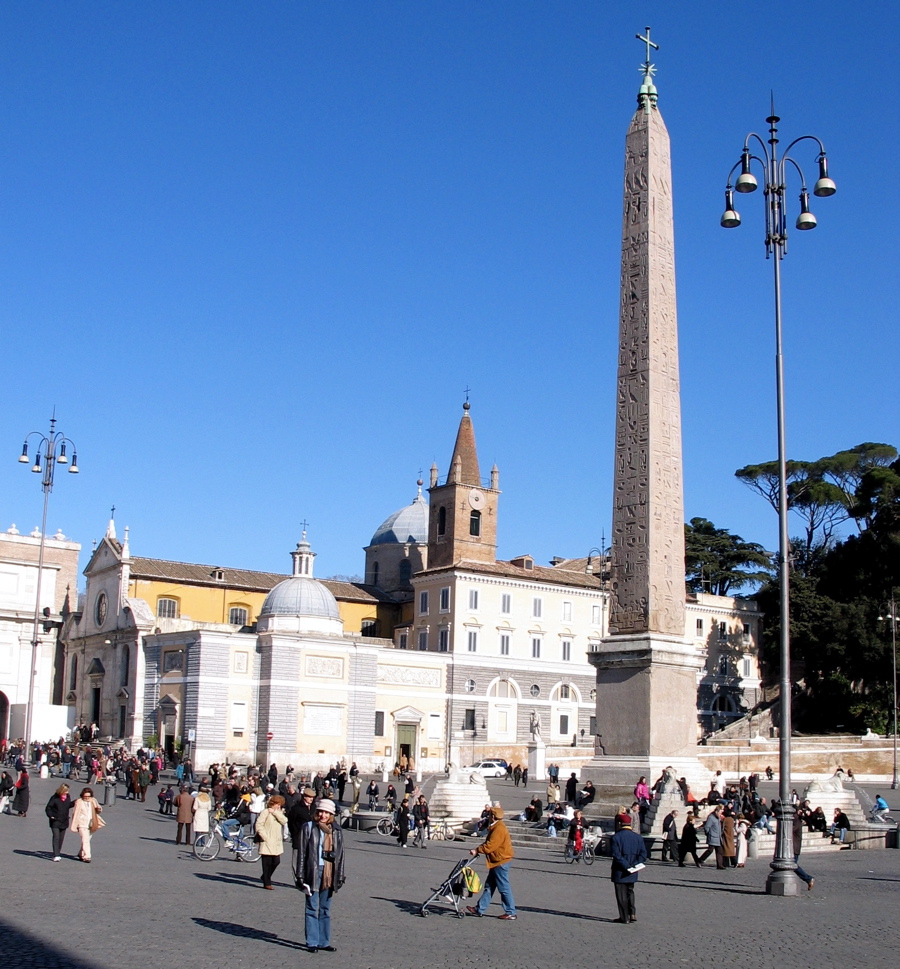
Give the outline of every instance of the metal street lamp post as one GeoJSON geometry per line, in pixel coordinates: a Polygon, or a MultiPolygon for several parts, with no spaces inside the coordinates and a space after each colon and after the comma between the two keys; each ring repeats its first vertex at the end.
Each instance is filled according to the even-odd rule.
{"type": "Polygon", "coordinates": [[[793,824],[794,808],[791,802],[791,698],[789,608],[789,548],[783,369],[780,264],[787,251],[787,225],[785,199],[787,165],[793,166],[801,180],[800,211],[796,223],[797,230],[815,229],[817,219],[809,210],[809,195],[802,169],[789,153],[794,146],[805,140],[814,140],[820,149],[816,159],[820,173],[812,192],[819,198],[835,194],[836,186],[828,175],[826,155],[822,142],[815,136],[805,135],[792,141],[779,159],[778,155],[777,118],[772,105],[772,114],[766,120],[769,127],[768,146],[755,131],[746,136],[740,159],[730,171],[725,191],[726,209],[719,223],[727,229],[741,225],[741,218],[734,208],[734,191],[744,194],[754,192],[759,185],[751,170],[751,163],[756,162],[762,167],[765,203],[766,259],[773,257],[775,295],[776,387],[779,488],[779,517],[781,709],[781,725],[779,743],[779,807],[776,812],[777,824],[776,851],[766,885],[767,893],[777,895],[795,895],[799,892],[793,848],[793,824]],[[761,154],[752,155],[750,145],[755,142],[761,154]],[[739,167],[740,173],[732,185],[732,178],[739,167]]]}
{"type": "Polygon", "coordinates": [[[891,789],[896,790],[900,784],[900,778],[898,778],[898,688],[897,665],[897,640],[896,631],[898,618],[897,611],[897,605],[893,589],[889,607],[889,613],[885,616],[879,616],[879,620],[889,620],[891,624],[893,663],[893,772],[891,789]]]}
{"type": "Polygon", "coordinates": [[[69,474],[78,474],[77,453],[74,443],[61,432],[56,430],[56,418],[51,416],[49,434],[45,436],[41,432],[33,431],[26,435],[19,463],[30,464],[28,452],[29,439],[37,435],[38,440],[34,450],[34,462],[30,471],[42,475],[41,483],[44,494],[33,626],[31,661],[24,738],[24,757],[28,758],[31,745],[34,714],[34,691],[37,672],[39,641],[39,630],[41,622],[41,595],[46,536],[46,528],[49,496],[53,486],[56,465],[69,465],[69,474]],[[71,465],[66,452],[67,444],[72,448],[71,465]]]}

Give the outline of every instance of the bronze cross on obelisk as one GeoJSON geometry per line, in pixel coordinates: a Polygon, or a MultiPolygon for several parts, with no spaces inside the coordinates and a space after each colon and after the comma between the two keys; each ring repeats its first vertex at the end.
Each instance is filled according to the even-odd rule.
{"type": "Polygon", "coordinates": [[[650,52],[651,48],[659,51],[659,45],[654,42],[650,39],[650,33],[651,29],[649,25],[645,28],[646,32],[646,36],[642,36],[639,34],[635,35],[637,39],[646,44],[646,58],[644,66],[645,73],[649,73],[649,70],[652,65],[650,60],[651,56],[650,52]]]}

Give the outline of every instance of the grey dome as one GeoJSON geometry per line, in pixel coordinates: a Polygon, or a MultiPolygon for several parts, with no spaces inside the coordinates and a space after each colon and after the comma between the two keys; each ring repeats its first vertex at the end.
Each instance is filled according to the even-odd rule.
{"type": "Polygon", "coordinates": [[[428,505],[420,490],[413,502],[397,511],[386,519],[377,529],[370,542],[371,546],[386,544],[426,544],[428,539],[428,520],[429,514],[428,505]]]}
{"type": "Polygon", "coordinates": [[[259,618],[276,616],[311,617],[341,620],[339,609],[335,597],[322,583],[311,577],[295,575],[281,582],[273,588],[266,598],[259,614],[259,618]]]}

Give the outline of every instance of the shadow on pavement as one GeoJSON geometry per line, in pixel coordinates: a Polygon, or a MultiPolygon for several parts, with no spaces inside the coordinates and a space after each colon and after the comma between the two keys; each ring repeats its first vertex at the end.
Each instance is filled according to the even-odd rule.
{"type": "MultiPolygon", "coordinates": [[[[238,886],[252,887],[253,886],[259,887],[261,883],[259,875],[253,876],[233,874],[224,872],[215,874],[203,872],[196,872],[194,877],[206,881],[215,881],[238,886]]],[[[276,882],[274,884],[278,885],[280,883],[276,882]]]]}
{"type": "MultiPolygon", "coordinates": [[[[422,902],[415,903],[405,899],[388,898],[381,896],[370,896],[374,899],[388,902],[392,904],[401,911],[407,914],[411,914],[419,916],[421,912],[422,902]]],[[[433,914],[437,914],[438,910],[436,908],[433,914]]]]}
{"type": "Polygon", "coordinates": [[[200,927],[211,929],[235,937],[251,939],[265,942],[287,948],[303,951],[308,951],[305,943],[284,939],[271,932],[267,932],[251,926],[246,926],[235,923],[211,920],[194,916],[191,920],[200,927]]]}
{"type": "MultiPolygon", "coordinates": [[[[25,933],[6,922],[0,920],[0,936],[3,940],[6,954],[15,953],[14,964],[20,966],[34,966],[43,969],[96,969],[96,965],[82,960],[25,933]]],[[[18,852],[24,854],[35,854],[32,852],[18,852]]]]}
{"type": "Polygon", "coordinates": [[[722,883],[705,884],[696,882],[687,882],[677,883],[658,881],[652,881],[647,880],[641,884],[646,885],[670,887],[684,889],[695,889],[711,891],[719,893],[725,893],[755,896],[763,895],[767,894],[764,888],[760,889],[746,888],[734,886],[729,886],[722,883]]]}
{"type": "Polygon", "coordinates": [[[44,860],[50,860],[52,857],[51,853],[47,851],[37,851],[21,849],[14,849],[13,854],[28,856],[38,858],[44,860]]]}

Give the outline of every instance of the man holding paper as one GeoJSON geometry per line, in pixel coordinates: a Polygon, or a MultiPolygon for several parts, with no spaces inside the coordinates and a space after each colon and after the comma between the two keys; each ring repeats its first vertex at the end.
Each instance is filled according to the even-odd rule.
{"type": "Polygon", "coordinates": [[[646,846],[642,837],[631,830],[632,819],[628,814],[622,813],[616,816],[616,832],[611,841],[611,853],[612,857],[611,878],[614,885],[619,918],[614,921],[621,923],[633,923],[637,921],[635,907],[634,888],[640,870],[644,868],[648,856],[646,846]]]}

